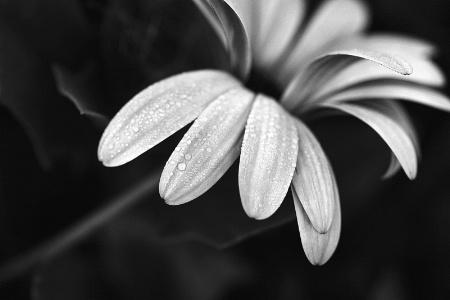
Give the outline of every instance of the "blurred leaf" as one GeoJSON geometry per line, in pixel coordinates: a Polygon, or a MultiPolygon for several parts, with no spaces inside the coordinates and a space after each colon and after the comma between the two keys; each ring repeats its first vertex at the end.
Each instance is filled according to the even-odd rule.
{"type": "Polygon", "coordinates": [[[177,243],[171,244],[156,242],[153,236],[144,230],[140,222],[130,218],[120,218],[106,227],[97,237],[98,248],[90,246],[83,248],[79,247],[70,252],[46,262],[40,269],[34,280],[34,300],[43,299],[47,300],[58,299],[183,299],[216,299],[229,289],[244,281],[249,274],[248,268],[234,253],[214,250],[204,246],[190,243],[177,243]]]}
{"type": "MultiPolygon", "coordinates": [[[[97,258],[88,251],[75,251],[75,250],[60,256],[56,257],[52,260],[43,264],[38,270],[33,279],[31,290],[31,298],[35,300],[50,300],[63,299],[72,300],[95,299],[114,299],[108,297],[106,290],[107,286],[103,281],[101,264],[97,258]]],[[[108,296],[113,296],[110,292],[108,296]]]]}
{"type": "Polygon", "coordinates": [[[31,51],[28,43],[23,40],[21,35],[6,24],[0,21],[0,103],[7,107],[22,125],[32,141],[37,155],[43,167],[49,169],[56,160],[63,158],[85,159],[86,153],[85,146],[91,142],[92,134],[77,114],[75,108],[57,92],[52,74],[48,64],[37,55],[31,51]]]}

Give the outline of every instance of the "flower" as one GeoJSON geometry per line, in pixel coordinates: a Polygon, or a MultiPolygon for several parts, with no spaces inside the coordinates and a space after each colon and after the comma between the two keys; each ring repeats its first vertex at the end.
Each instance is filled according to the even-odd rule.
{"type": "Polygon", "coordinates": [[[118,166],[135,158],[191,122],[195,121],[169,158],[160,179],[160,194],[168,204],[183,204],[196,198],[213,186],[240,155],[239,174],[239,187],[243,208],[249,216],[258,219],[268,218],[277,210],[291,186],[302,244],[309,261],[314,264],[323,264],[331,257],[339,240],[341,221],[339,196],[332,168],[320,144],[303,120],[319,109],[333,109],[355,116],[373,128],[389,146],[393,154],[387,177],[402,168],[411,180],[416,176],[419,149],[416,134],[407,114],[400,104],[393,100],[408,100],[450,112],[450,101],[432,88],[444,85],[444,76],[430,60],[434,48],[420,40],[388,34],[369,35],[363,34],[368,22],[367,6],[356,0],[326,0],[306,25],[302,24],[307,3],[299,0],[246,0],[194,0],[210,22],[228,51],[232,73],[216,70],[200,70],[177,75],[154,84],[139,93],[120,110],[107,127],[100,142],[98,156],[105,166],[118,166]],[[253,63],[255,69],[269,77],[284,91],[279,102],[267,95],[253,92],[243,86],[253,63]]]}

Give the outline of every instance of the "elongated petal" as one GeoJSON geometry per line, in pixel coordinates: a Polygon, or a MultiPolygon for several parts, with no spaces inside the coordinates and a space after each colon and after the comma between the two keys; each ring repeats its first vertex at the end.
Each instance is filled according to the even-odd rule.
{"type": "Polygon", "coordinates": [[[340,72],[319,88],[316,91],[312,96],[311,102],[326,95],[359,83],[376,80],[385,79],[391,79],[402,80],[426,85],[437,86],[441,86],[445,84],[445,78],[443,74],[436,65],[427,59],[409,58],[408,60],[414,68],[414,71],[411,75],[407,76],[394,72],[378,64],[365,60],[358,61],[352,64],[340,72]]]}
{"type": "Polygon", "coordinates": [[[271,0],[244,1],[234,0],[225,0],[236,12],[241,19],[251,41],[252,53],[257,65],[263,68],[269,68],[281,55],[286,49],[293,38],[303,19],[306,8],[305,0],[279,0],[275,1],[271,0]]]}
{"type": "Polygon", "coordinates": [[[335,194],[334,183],[331,166],[325,154],[318,141],[309,129],[302,123],[296,120],[296,124],[299,137],[299,149],[297,159],[297,164],[292,181],[292,186],[296,193],[308,217],[316,231],[320,233],[325,233],[329,231],[332,224],[334,212],[335,194]]]}
{"type": "Polygon", "coordinates": [[[182,139],[169,159],[162,173],[160,183],[160,196],[165,199],[168,204],[183,204],[200,196],[216,183],[234,162],[239,155],[244,133],[244,128],[255,95],[243,88],[239,88],[228,91],[212,102],[201,114],[182,139]]]}
{"type": "MultiPolygon", "coordinates": [[[[389,107],[388,109],[393,117],[402,128],[406,131],[414,145],[418,158],[420,158],[421,154],[420,146],[418,136],[413,124],[409,116],[398,101],[380,100],[385,102],[384,105],[389,107]]],[[[390,163],[387,170],[382,178],[387,179],[391,177],[397,173],[401,169],[401,165],[395,155],[396,154],[391,153],[390,163]]]]}
{"type": "Polygon", "coordinates": [[[414,179],[417,173],[417,153],[414,144],[409,134],[410,129],[406,129],[401,126],[403,125],[397,116],[396,112],[391,107],[388,101],[380,101],[382,100],[363,105],[345,103],[329,104],[324,104],[324,106],[337,109],[352,115],[360,119],[374,129],[383,139],[388,145],[399,161],[406,174],[410,179],[414,179]]]}
{"type": "Polygon", "coordinates": [[[432,89],[418,85],[399,82],[375,82],[371,84],[361,85],[335,94],[323,100],[328,103],[335,103],[345,101],[373,99],[396,99],[410,101],[446,111],[450,111],[450,100],[444,95],[432,89]]]}
{"type": "Polygon", "coordinates": [[[290,81],[296,73],[296,69],[312,57],[318,55],[318,53],[325,51],[327,45],[333,43],[338,40],[355,34],[362,31],[366,28],[369,18],[368,9],[362,1],[346,0],[330,0],[323,3],[307,26],[297,45],[292,50],[288,58],[280,69],[284,73],[281,78],[285,82],[290,81]]]}
{"type": "Polygon", "coordinates": [[[293,80],[292,80],[282,96],[281,102],[290,110],[297,112],[304,110],[309,106],[316,104],[308,99],[310,95],[326,82],[335,76],[336,73],[344,69],[348,66],[360,60],[367,60],[380,65],[393,71],[403,75],[409,75],[413,71],[411,65],[406,61],[398,57],[393,57],[383,53],[356,49],[348,50],[334,51],[318,57],[313,60],[306,68],[302,68],[293,80]]]}
{"type": "Polygon", "coordinates": [[[111,121],[103,134],[98,151],[98,158],[107,166],[117,166],[128,162],[154,146],[195,119],[209,103],[228,90],[241,85],[238,81],[226,73],[212,70],[205,70],[180,74],[161,81],[145,89],[128,102],[116,115],[111,121]]]}
{"type": "Polygon", "coordinates": [[[294,197],[294,203],[301,240],[304,251],[309,261],[314,265],[322,265],[326,263],[333,254],[337,246],[339,240],[341,228],[341,213],[339,196],[337,187],[333,174],[333,187],[335,192],[333,220],[330,230],[326,233],[322,234],[316,231],[304,209],[295,190],[292,188],[293,199],[294,197]]]}
{"type": "Polygon", "coordinates": [[[336,47],[348,49],[357,48],[382,52],[392,54],[400,54],[409,58],[411,56],[420,56],[427,58],[435,54],[436,51],[434,46],[427,42],[416,38],[389,33],[377,33],[367,36],[357,35],[348,38],[339,42],[336,47]]]}
{"type": "Polygon", "coordinates": [[[294,119],[274,100],[263,95],[258,95],[254,103],[247,122],[242,146],[239,170],[239,186],[241,198],[244,209],[249,216],[258,219],[263,219],[268,217],[276,211],[282,202],[286,194],[294,172],[298,148],[298,139],[294,119]]]}

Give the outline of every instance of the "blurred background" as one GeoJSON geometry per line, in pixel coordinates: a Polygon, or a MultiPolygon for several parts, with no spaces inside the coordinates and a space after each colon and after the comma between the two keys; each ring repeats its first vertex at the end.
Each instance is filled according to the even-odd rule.
{"type": "MultiPolygon", "coordinates": [[[[183,133],[178,133],[129,164],[116,168],[105,168],[97,161],[96,152],[99,139],[110,117],[137,92],[154,82],[176,73],[197,69],[223,67],[225,54],[214,32],[192,2],[185,0],[0,0],[0,299],[331,299],[446,299],[450,293],[450,184],[450,118],[447,114],[422,106],[406,103],[421,138],[422,156],[417,179],[410,182],[402,172],[388,180],[380,179],[389,162],[389,151],[379,137],[362,123],[347,117],[333,117],[310,124],[332,161],[341,194],[343,225],[339,246],[330,261],[322,267],[311,266],[303,252],[290,194],[273,217],[263,221],[249,220],[241,208],[237,180],[237,164],[209,191],[198,199],[182,206],[168,206],[151,187],[183,133]],[[90,214],[123,197],[140,199],[75,245],[26,266],[1,267],[35,249],[90,214]]],[[[371,0],[372,19],[371,32],[393,32],[426,39],[438,47],[437,63],[450,78],[450,2],[443,0],[371,0]]],[[[321,2],[311,0],[311,10],[321,2]]],[[[443,92],[450,95],[448,87],[443,92]]]]}

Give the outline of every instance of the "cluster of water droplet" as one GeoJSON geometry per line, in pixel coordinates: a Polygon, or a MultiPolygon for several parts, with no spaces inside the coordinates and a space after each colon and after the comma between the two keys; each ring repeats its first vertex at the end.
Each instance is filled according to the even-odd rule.
{"type": "Polygon", "coordinates": [[[99,146],[99,157],[106,165],[120,165],[133,159],[160,142],[196,118],[207,105],[220,94],[234,86],[240,85],[240,83],[225,73],[213,71],[198,71],[172,77],[153,85],[139,93],[123,107],[113,119],[105,131],[99,146]]]}
{"type": "Polygon", "coordinates": [[[175,149],[168,162],[162,176],[161,182],[164,182],[161,187],[164,191],[163,195],[166,200],[183,201],[191,200],[204,192],[212,186],[229,167],[239,154],[241,137],[253,98],[253,93],[240,88],[231,90],[223,94],[210,104],[194,123],[175,149]]]}
{"type": "Polygon", "coordinates": [[[298,146],[298,138],[293,118],[280,106],[273,99],[260,95],[255,103],[248,119],[244,137],[240,162],[239,179],[239,186],[244,207],[249,215],[259,219],[268,217],[278,208],[285,196],[290,184],[292,176],[295,170],[298,146]]]}

